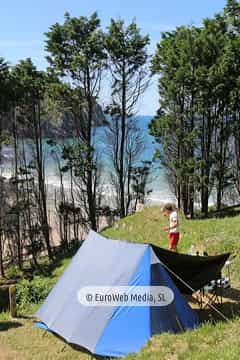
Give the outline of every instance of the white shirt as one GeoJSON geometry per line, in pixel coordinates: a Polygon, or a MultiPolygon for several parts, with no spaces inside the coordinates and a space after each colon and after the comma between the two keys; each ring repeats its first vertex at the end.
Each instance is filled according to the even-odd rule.
{"type": "Polygon", "coordinates": [[[169,220],[170,218],[170,228],[169,232],[172,233],[179,233],[179,229],[178,225],[173,228],[171,228],[175,225],[176,221],[178,224],[179,219],[178,221],[178,213],[175,211],[173,211],[170,215],[169,220]]]}

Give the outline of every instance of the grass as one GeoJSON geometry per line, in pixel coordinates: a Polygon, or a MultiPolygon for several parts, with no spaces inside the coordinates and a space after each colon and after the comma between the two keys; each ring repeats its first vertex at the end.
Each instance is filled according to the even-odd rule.
{"type": "MultiPolygon", "coordinates": [[[[202,220],[187,220],[181,217],[181,239],[179,245],[179,252],[188,253],[191,245],[194,245],[196,250],[200,252],[207,251],[209,255],[213,255],[226,252],[231,252],[233,256],[240,254],[240,215],[234,217],[214,218],[202,220]]],[[[138,213],[121,220],[113,227],[105,230],[103,234],[109,237],[143,243],[145,242],[154,244],[164,248],[168,247],[168,235],[161,230],[167,223],[167,219],[163,218],[158,207],[151,207],[146,209],[143,213],[138,213]]],[[[238,255],[234,262],[234,267],[233,280],[240,286],[239,274],[240,272],[240,258],[238,255]]]]}
{"type": "MultiPolygon", "coordinates": [[[[231,360],[240,359],[240,323],[239,319],[240,311],[239,305],[240,301],[240,258],[239,254],[240,248],[240,215],[220,219],[198,220],[187,220],[181,219],[181,231],[182,235],[179,247],[179,251],[187,253],[191,245],[201,252],[205,250],[210,254],[216,254],[227,251],[237,254],[233,261],[231,278],[234,290],[226,294],[226,302],[223,307],[223,311],[232,319],[227,322],[223,322],[216,318],[214,322],[209,321],[196,330],[176,335],[164,334],[153,337],[139,353],[128,356],[125,360],[202,360],[222,359],[231,360]]],[[[12,321],[7,313],[1,313],[0,318],[0,360],[36,360],[40,359],[49,360],[57,359],[62,360],[79,360],[96,359],[85,352],[75,350],[56,337],[50,334],[45,334],[33,326],[32,318],[20,318],[12,321]]],[[[120,221],[113,227],[104,231],[104,235],[115,238],[139,242],[149,242],[162,247],[168,247],[167,234],[161,231],[167,220],[162,218],[158,207],[145,209],[142,213],[136,214],[120,221]]],[[[71,260],[62,258],[49,268],[46,263],[42,264],[43,271],[40,276],[48,277],[53,285],[71,260]]],[[[33,304],[24,311],[23,315],[30,317],[36,310],[39,305],[33,304]]]]}

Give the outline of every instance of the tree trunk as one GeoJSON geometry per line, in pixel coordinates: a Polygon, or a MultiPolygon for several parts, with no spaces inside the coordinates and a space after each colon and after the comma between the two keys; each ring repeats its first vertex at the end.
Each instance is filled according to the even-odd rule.
{"type": "Polygon", "coordinates": [[[0,207],[0,275],[1,277],[5,277],[4,267],[3,262],[3,220],[4,201],[3,180],[1,180],[0,183],[0,202],[1,200],[0,207]]]}
{"type": "Polygon", "coordinates": [[[202,146],[202,158],[203,162],[202,169],[202,175],[201,173],[202,179],[201,200],[202,204],[201,208],[202,212],[205,217],[208,217],[208,213],[209,209],[208,210],[209,195],[210,175],[211,165],[210,161],[211,157],[211,145],[212,141],[213,125],[212,123],[213,121],[211,117],[211,111],[209,110],[207,115],[207,119],[204,115],[203,123],[202,146]],[[206,124],[205,119],[207,122],[206,124]]]}
{"type": "Polygon", "coordinates": [[[234,147],[235,153],[234,151],[235,163],[235,173],[234,171],[235,179],[235,184],[237,191],[240,197],[240,132],[238,128],[237,128],[234,135],[234,147]]]}
{"type": "Polygon", "coordinates": [[[128,156],[130,156],[129,161],[128,169],[127,184],[127,200],[125,213],[127,217],[128,213],[129,215],[129,209],[131,202],[131,191],[130,187],[131,185],[132,169],[132,162],[131,155],[128,156]]]}
{"type": "Polygon", "coordinates": [[[126,213],[125,212],[125,193],[124,172],[124,163],[125,153],[124,155],[125,149],[126,125],[126,79],[125,68],[123,65],[122,80],[122,105],[121,128],[121,132],[120,153],[120,168],[119,175],[120,195],[120,216],[121,218],[125,217],[126,213]]]}
{"type": "Polygon", "coordinates": [[[93,113],[93,104],[91,92],[91,86],[90,75],[88,71],[87,76],[87,89],[88,111],[88,124],[87,135],[88,155],[88,160],[87,181],[87,196],[89,212],[89,218],[91,226],[91,228],[95,231],[97,231],[96,212],[96,200],[94,196],[93,187],[93,170],[92,165],[93,165],[91,148],[92,144],[92,135],[93,113]]]}
{"type": "Polygon", "coordinates": [[[14,148],[14,169],[15,175],[14,173],[15,181],[15,186],[16,206],[17,211],[16,218],[17,216],[16,233],[17,253],[17,263],[20,270],[22,270],[22,256],[21,243],[20,222],[20,213],[18,208],[19,204],[19,198],[18,177],[18,137],[17,133],[16,114],[16,110],[14,107],[13,122],[13,128],[14,148]]]}
{"type": "Polygon", "coordinates": [[[189,211],[189,206],[188,208],[189,203],[188,198],[188,188],[187,184],[186,179],[183,180],[182,191],[182,203],[183,211],[184,215],[188,215],[189,211]]]}
{"type": "Polygon", "coordinates": [[[208,215],[208,202],[209,196],[208,189],[208,185],[204,185],[206,186],[203,186],[202,193],[202,204],[201,211],[202,209],[202,213],[206,218],[208,215]]]}
{"type": "Polygon", "coordinates": [[[189,194],[189,214],[191,219],[194,218],[194,196],[195,190],[194,192],[194,187],[191,183],[190,185],[189,194]]]}
{"type": "Polygon", "coordinates": [[[89,211],[89,215],[91,227],[95,232],[97,229],[96,217],[95,200],[93,196],[92,187],[93,186],[92,181],[92,171],[88,171],[87,178],[87,191],[88,201],[89,211]]]}
{"type": "Polygon", "coordinates": [[[3,237],[1,233],[0,236],[0,277],[5,277],[4,265],[3,264],[3,250],[2,245],[3,237]]]}
{"type": "Polygon", "coordinates": [[[0,111],[0,163],[1,165],[2,157],[2,144],[1,140],[2,130],[2,116],[0,111]]]}
{"type": "Polygon", "coordinates": [[[42,233],[43,233],[47,249],[49,260],[53,260],[53,256],[51,247],[50,242],[49,229],[47,209],[47,204],[45,184],[45,180],[43,164],[43,155],[42,142],[41,125],[41,121],[40,116],[41,118],[40,102],[37,106],[37,113],[34,105],[33,113],[33,117],[35,134],[35,145],[36,153],[37,169],[38,175],[39,197],[39,207],[41,218],[42,233]]]}

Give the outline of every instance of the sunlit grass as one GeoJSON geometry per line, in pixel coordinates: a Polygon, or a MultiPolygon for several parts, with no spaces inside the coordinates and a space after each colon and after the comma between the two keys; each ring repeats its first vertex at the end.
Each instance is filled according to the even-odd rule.
{"type": "MultiPolygon", "coordinates": [[[[162,334],[151,339],[139,353],[128,356],[127,360],[236,360],[240,359],[240,321],[235,312],[239,307],[237,303],[229,304],[227,309],[232,319],[228,322],[218,321],[214,323],[210,322],[206,323],[196,330],[176,335],[170,334],[162,334]]],[[[13,360],[54,360],[85,360],[96,359],[86,353],[74,350],[50,333],[43,336],[44,332],[34,327],[31,319],[20,319],[16,322],[10,321],[9,314],[5,313],[0,315],[0,359],[13,360]]],[[[236,255],[232,264],[232,284],[237,295],[240,288],[240,215],[232,218],[200,220],[186,220],[181,216],[181,239],[178,251],[187,253],[191,245],[195,245],[195,250],[206,251],[211,255],[229,251],[236,255]]],[[[142,212],[121,220],[114,227],[103,231],[104,235],[114,238],[144,243],[151,243],[166,248],[168,244],[167,234],[161,230],[168,220],[163,218],[158,207],[146,209],[142,212]]],[[[56,267],[52,270],[50,279],[54,284],[72,259],[68,258],[58,262],[56,267]]],[[[31,305],[23,315],[28,316],[33,315],[39,305],[31,305]]]]}

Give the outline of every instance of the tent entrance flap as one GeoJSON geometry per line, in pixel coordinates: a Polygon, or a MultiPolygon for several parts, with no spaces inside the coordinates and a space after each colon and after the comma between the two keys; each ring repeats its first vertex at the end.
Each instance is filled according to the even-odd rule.
{"type": "Polygon", "coordinates": [[[176,253],[158,247],[152,245],[153,250],[158,258],[165,266],[167,270],[170,269],[169,274],[180,291],[184,294],[191,294],[206,285],[212,280],[218,279],[222,269],[225,263],[229,257],[231,253],[228,253],[216,256],[194,256],[176,253]],[[176,274],[177,276],[173,275],[176,274]]]}

